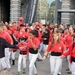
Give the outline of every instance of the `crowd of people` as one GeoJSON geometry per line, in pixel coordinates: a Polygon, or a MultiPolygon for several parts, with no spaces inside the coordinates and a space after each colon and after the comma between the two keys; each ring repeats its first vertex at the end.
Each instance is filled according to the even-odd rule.
{"type": "Polygon", "coordinates": [[[0,71],[3,67],[4,70],[9,70],[11,69],[10,60],[10,55],[12,55],[12,65],[15,65],[15,56],[18,49],[19,52],[18,63],[17,67],[18,65],[18,70],[17,75],[21,75],[21,60],[23,63],[23,72],[25,75],[26,71],[26,60],[28,56],[29,58],[29,75],[33,75],[34,72],[34,75],[38,75],[36,65],[36,61],[37,59],[43,61],[49,56],[50,56],[50,66],[51,72],[50,70],[51,75],[61,75],[62,66],[63,58],[67,57],[68,65],[68,69],[66,69],[68,74],[70,74],[75,75],[75,31],[73,26],[72,25],[68,25],[64,23],[59,25],[55,24],[53,24],[53,25],[48,22],[46,24],[42,24],[38,22],[32,23],[30,26],[27,22],[26,25],[23,21],[25,20],[21,17],[20,16],[19,21],[17,25],[16,22],[12,22],[8,23],[7,22],[3,23],[1,20],[0,25],[0,71]],[[44,53],[42,57],[41,53],[41,49],[44,53]]]}

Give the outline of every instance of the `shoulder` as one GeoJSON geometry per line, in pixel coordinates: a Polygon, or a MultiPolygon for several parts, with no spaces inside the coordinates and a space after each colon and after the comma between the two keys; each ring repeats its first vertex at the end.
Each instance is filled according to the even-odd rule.
{"type": "Polygon", "coordinates": [[[4,35],[11,36],[8,32],[4,32],[4,35]]]}
{"type": "Polygon", "coordinates": [[[39,41],[39,39],[38,38],[34,38],[34,41],[39,41]]]}
{"type": "Polygon", "coordinates": [[[24,41],[24,45],[27,45],[26,41],[25,43],[24,41]]]}
{"type": "Polygon", "coordinates": [[[34,40],[33,41],[38,44],[40,44],[40,40],[38,38],[34,38],[34,40]]]}

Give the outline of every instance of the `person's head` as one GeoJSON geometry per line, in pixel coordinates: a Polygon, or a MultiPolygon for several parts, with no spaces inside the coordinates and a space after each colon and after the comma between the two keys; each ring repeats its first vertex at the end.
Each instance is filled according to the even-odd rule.
{"type": "Polygon", "coordinates": [[[67,28],[65,28],[64,32],[65,34],[69,33],[69,29],[67,28]]]}
{"type": "Polygon", "coordinates": [[[73,27],[69,27],[69,33],[72,34],[74,32],[73,27]]]}
{"type": "Polygon", "coordinates": [[[25,38],[24,37],[20,37],[19,39],[20,43],[24,44],[23,43],[25,42],[25,38]]]}
{"type": "Polygon", "coordinates": [[[24,28],[20,28],[20,32],[25,32],[25,29],[24,28]]]}
{"type": "Polygon", "coordinates": [[[12,26],[16,26],[16,22],[14,22],[13,21],[12,26]]]}
{"type": "Polygon", "coordinates": [[[63,23],[63,26],[67,26],[67,24],[65,23],[63,23]]]}
{"type": "Polygon", "coordinates": [[[60,41],[60,39],[58,33],[54,33],[53,36],[51,43],[50,47],[51,46],[52,47],[55,42],[59,43],[60,41]]]}
{"type": "Polygon", "coordinates": [[[20,16],[19,21],[24,21],[24,19],[25,18],[21,17],[20,16]]]}
{"type": "Polygon", "coordinates": [[[45,33],[51,34],[49,33],[51,32],[47,29],[45,29],[45,33]]]}
{"type": "Polygon", "coordinates": [[[61,23],[59,26],[59,29],[64,29],[64,27],[61,23]]]}
{"type": "Polygon", "coordinates": [[[4,31],[8,30],[6,26],[3,26],[3,30],[6,30],[4,31]]]}
{"type": "Polygon", "coordinates": [[[57,27],[54,27],[53,29],[53,33],[56,33],[57,29],[57,27]]]}
{"type": "Polygon", "coordinates": [[[58,33],[54,33],[53,36],[53,41],[55,42],[59,42],[60,41],[58,33]]]}
{"type": "Polygon", "coordinates": [[[59,29],[59,30],[56,31],[59,37],[60,38],[62,34],[63,31],[59,29]]]}
{"type": "Polygon", "coordinates": [[[32,40],[34,37],[38,37],[38,31],[36,30],[31,30],[29,34],[29,36],[32,40]]]}
{"type": "Polygon", "coordinates": [[[9,25],[8,22],[5,22],[5,25],[9,25]]]}
{"type": "Polygon", "coordinates": [[[1,24],[0,25],[0,32],[3,32],[3,26],[5,25],[1,24]]]}

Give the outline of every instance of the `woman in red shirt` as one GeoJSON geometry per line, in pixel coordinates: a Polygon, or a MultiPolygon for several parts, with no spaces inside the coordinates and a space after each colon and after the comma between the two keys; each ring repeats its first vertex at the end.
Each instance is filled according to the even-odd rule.
{"type": "Polygon", "coordinates": [[[28,39],[28,43],[29,51],[29,62],[30,60],[29,69],[29,75],[33,75],[33,70],[34,72],[34,74],[37,75],[37,70],[35,64],[36,60],[38,56],[38,47],[40,43],[41,42],[37,39],[39,38],[35,38],[38,36],[38,32],[35,30],[31,30],[33,31],[30,31],[28,39]]]}
{"type": "Polygon", "coordinates": [[[65,53],[61,56],[61,58],[65,58],[63,57],[66,56],[70,55],[70,59],[69,60],[71,64],[71,69],[72,75],[75,75],[75,33],[73,36],[73,42],[67,47],[69,47],[69,51],[65,53]]]}
{"type": "Polygon", "coordinates": [[[50,62],[51,74],[54,75],[58,75],[62,62],[62,59],[60,57],[62,54],[65,48],[63,42],[61,42],[58,34],[56,33],[54,33],[53,36],[53,38],[51,42],[50,42],[46,51],[44,54],[43,60],[45,60],[48,53],[50,52],[50,62]]]}

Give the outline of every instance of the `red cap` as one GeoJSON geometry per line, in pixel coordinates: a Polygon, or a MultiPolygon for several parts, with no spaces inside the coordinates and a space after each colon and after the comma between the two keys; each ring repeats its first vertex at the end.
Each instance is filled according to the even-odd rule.
{"type": "Polygon", "coordinates": [[[24,19],[25,18],[21,17],[18,19],[23,21],[24,19]]]}

